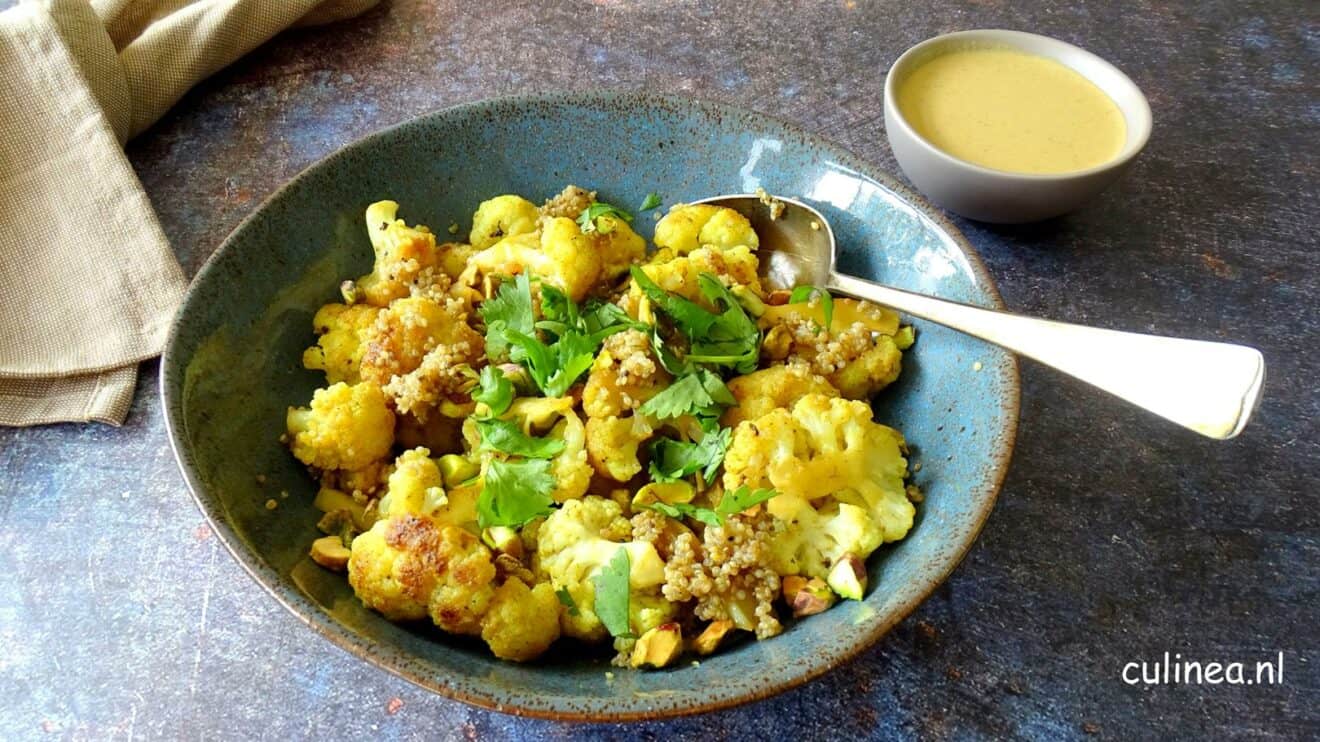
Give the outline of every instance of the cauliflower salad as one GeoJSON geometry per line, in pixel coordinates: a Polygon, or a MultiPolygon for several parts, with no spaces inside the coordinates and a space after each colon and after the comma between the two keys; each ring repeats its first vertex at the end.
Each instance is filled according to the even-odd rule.
{"type": "MultiPolygon", "coordinates": [[[[314,505],[324,513],[310,555],[322,567],[342,571],[363,604],[396,622],[429,620],[446,632],[480,637],[499,659],[532,661],[562,637],[613,645],[618,666],[659,668],[688,653],[707,656],[742,632],[763,640],[782,632],[785,620],[823,612],[840,599],[861,600],[867,586],[864,560],[880,546],[906,536],[921,496],[908,479],[904,437],[874,420],[869,398],[896,379],[913,331],[890,310],[805,286],[771,291],[758,280],[758,236],[747,219],[734,210],[707,205],[675,205],[656,222],[653,248],[633,229],[631,214],[571,185],[540,206],[514,194],[481,202],[465,242],[451,225],[448,238],[400,218],[394,201],[376,202],[365,210],[375,260],[371,273],[341,285],[342,302],[325,304],[313,317],[316,344],[305,351],[302,365],[326,375],[307,406],[288,409],[286,442],[320,484],[314,505]]],[[[652,193],[639,210],[654,211],[661,201],[652,193]]]]}

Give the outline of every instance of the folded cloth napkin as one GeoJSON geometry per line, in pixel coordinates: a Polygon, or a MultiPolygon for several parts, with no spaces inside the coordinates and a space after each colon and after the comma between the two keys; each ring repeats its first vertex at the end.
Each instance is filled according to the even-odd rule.
{"type": "Polygon", "coordinates": [[[378,0],[44,0],[22,3],[0,14],[0,263],[0,425],[27,425],[66,421],[123,422],[132,401],[138,362],[159,354],[186,282],[143,190],[123,152],[123,143],[149,127],[192,86],[288,27],[329,22],[355,16],[378,0]]]}

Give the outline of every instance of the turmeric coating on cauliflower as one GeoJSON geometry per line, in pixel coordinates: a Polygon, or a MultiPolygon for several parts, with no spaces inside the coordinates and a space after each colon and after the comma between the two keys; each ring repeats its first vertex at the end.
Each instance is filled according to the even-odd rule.
{"type": "Polygon", "coordinates": [[[364,215],[375,260],[370,274],[340,286],[341,303],[326,303],[312,318],[317,342],[303,352],[303,367],[325,374],[308,407],[289,407],[284,441],[318,482],[314,505],[321,513],[309,555],[317,565],[342,572],[362,604],[394,621],[429,621],[445,632],[482,638],[494,656],[516,662],[534,661],[562,637],[612,646],[615,666],[664,667],[686,652],[709,655],[730,635],[776,636],[793,621],[865,592],[860,559],[907,534],[915,514],[902,434],[874,421],[867,400],[897,377],[914,332],[887,309],[851,299],[793,301],[789,291],[770,291],[759,278],[759,237],[746,215],[713,205],[675,205],[655,223],[653,250],[640,232],[650,223],[598,199],[595,191],[571,185],[539,202],[508,193],[480,202],[461,241],[440,243],[428,227],[400,219],[395,201],[374,202],[364,215]]]}

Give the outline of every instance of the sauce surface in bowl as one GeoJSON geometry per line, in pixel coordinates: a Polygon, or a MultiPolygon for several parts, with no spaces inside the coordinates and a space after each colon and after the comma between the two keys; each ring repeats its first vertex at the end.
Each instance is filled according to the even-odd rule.
{"type": "Polygon", "coordinates": [[[898,109],[921,137],[950,155],[986,167],[1020,173],[1045,174],[1075,171],[1100,165],[1114,158],[1122,149],[1127,134],[1124,116],[1113,100],[1086,77],[1057,61],[1014,49],[995,47],[970,47],[942,52],[915,68],[897,88],[898,109]]]}

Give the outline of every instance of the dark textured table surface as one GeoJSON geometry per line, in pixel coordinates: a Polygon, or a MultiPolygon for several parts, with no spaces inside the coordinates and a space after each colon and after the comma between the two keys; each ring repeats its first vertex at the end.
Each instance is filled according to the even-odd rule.
{"type": "Polygon", "coordinates": [[[1264,401],[1253,424],[1232,443],[1210,442],[1137,412],[1046,369],[1024,363],[1022,418],[1015,459],[995,513],[965,563],[926,604],[860,659],[799,690],[736,710],[666,723],[586,727],[504,717],[432,695],[354,659],[308,631],[241,571],[212,534],[185,491],[165,441],[154,361],[143,365],[135,405],[125,427],[59,426],[0,432],[0,738],[260,737],[525,738],[584,736],[819,738],[1137,738],[1169,735],[1298,738],[1320,736],[1320,444],[1316,374],[1320,109],[1320,7],[1313,2],[1164,3],[1119,9],[1109,2],[980,2],[942,8],[919,2],[714,3],[599,0],[593,4],[397,1],[341,26],[285,34],[197,89],[128,150],[185,269],[192,274],[242,217],[301,168],[368,132],[440,107],[495,95],[604,86],[702,95],[786,117],[896,172],[883,132],[880,98],[886,67],[909,45],[937,33],[984,26],[1037,31],[1080,44],[1119,65],[1146,91],[1155,115],[1154,136],[1128,177],[1083,212],[1040,225],[1003,229],[959,221],[1016,310],[1109,327],[1255,343],[1270,364],[1264,401]],[[1284,682],[1274,685],[1128,685],[1121,678],[1126,662],[1159,659],[1165,651],[1201,660],[1257,662],[1283,654],[1284,682]]]}

